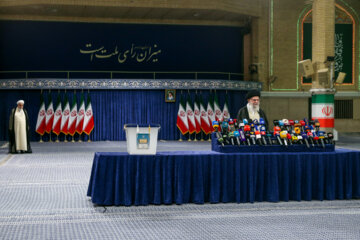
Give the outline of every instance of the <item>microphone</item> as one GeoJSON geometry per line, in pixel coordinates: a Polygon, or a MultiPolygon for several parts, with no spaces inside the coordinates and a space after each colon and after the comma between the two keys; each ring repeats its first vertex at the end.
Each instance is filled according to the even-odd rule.
{"type": "Polygon", "coordinates": [[[301,126],[302,132],[305,132],[305,126],[306,124],[304,120],[300,120],[299,122],[301,126]]]}
{"type": "Polygon", "coordinates": [[[284,122],[282,120],[278,120],[279,124],[279,127],[282,129],[280,130],[284,130],[284,122]]]}
{"type": "Polygon", "coordinates": [[[331,132],[327,133],[327,134],[329,141],[330,144],[334,144],[333,138],[334,138],[332,133],[331,132]]]}
{"type": "Polygon", "coordinates": [[[244,124],[242,121],[239,125],[239,129],[238,131],[240,135],[240,138],[241,142],[242,142],[246,145],[245,143],[246,139],[244,131],[244,124]]]}
{"type": "Polygon", "coordinates": [[[231,144],[234,146],[235,145],[234,140],[234,132],[229,132],[229,136],[231,144]]]}
{"type": "Polygon", "coordinates": [[[260,145],[262,145],[261,140],[261,134],[258,128],[258,126],[255,127],[255,132],[256,142],[260,145]]]}
{"type": "Polygon", "coordinates": [[[290,145],[294,144],[292,142],[292,135],[289,133],[287,133],[287,138],[289,142],[290,145]]]}
{"type": "Polygon", "coordinates": [[[308,148],[310,148],[310,146],[308,140],[307,141],[308,137],[307,134],[304,132],[302,132],[301,137],[302,135],[302,139],[304,139],[305,143],[308,148]]]}
{"type": "Polygon", "coordinates": [[[281,131],[280,134],[281,139],[283,139],[284,143],[284,144],[287,148],[288,145],[287,140],[287,131],[281,131]]]}
{"type": "Polygon", "coordinates": [[[270,145],[273,145],[272,138],[271,139],[272,135],[270,132],[266,132],[266,135],[268,139],[270,145]]]}
{"type": "Polygon", "coordinates": [[[218,121],[213,121],[212,123],[216,136],[218,142],[223,146],[224,146],[224,140],[222,135],[220,131],[219,133],[219,125],[218,121]]]}
{"type": "Polygon", "coordinates": [[[295,122],[294,120],[288,120],[289,122],[289,131],[291,131],[293,129],[295,122]]]}
{"type": "Polygon", "coordinates": [[[297,137],[300,144],[303,144],[302,139],[300,127],[296,127],[295,126],[294,131],[297,137]]]}
{"type": "Polygon", "coordinates": [[[266,134],[266,130],[265,126],[261,126],[260,128],[260,132],[262,140],[264,145],[267,145],[266,138],[265,139],[266,134]]]}
{"type": "Polygon", "coordinates": [[[229,134],[229,127],[228,122],[224,121],[223,121],[221,125],[222,134],[224,139],[225,144],[230,144],[229,139],[228,132],[229,134]]]}
{"type": "Polygon", "coordinates": [[[319,139],[321,144],[323,148],[325,148],[324,137],[325,139],[324,133],[326,132],[320,131],[318,132],[319,136],[319,139]]]}
{"type": "Polygon", "coordinates": [[[321,145],[319,143],[319,136],[316,136],[318,135],[314,132],[313,131],[313,137],[314,141],[317,145],[321,145]]]}
{"type": "Polygon", "coordinates": [[[230,132],[235,131],[235,128],[233,119],[230,118],[228,121],[229,126],[229,130],[230,132]]]}
{"type": "Polygon", "coordinates": [[[233,133],[234,137],[236,140],[237,145],[240,146],[240,142],[239,138],[240,134],[239,131],[234,131],[233,133]]]}
{"type": "Polygon", "coordinates": [[[250,140],[250,129],[251,131],[250,125],[245,125],[244,128],[245,135],[247,140],[248,145],[251,145],[250,142],[249,138],[250,140]]]}
{"type": "Polygon", "coordinates": [[[314,123],[315,127],[317,132],[318,132],[320,127],[320,124],[317,118],[316,120],[315,118],[314,123]]]}
{"type": "Polygon", "coordinates": [[[310,142],[312,145],[312,147],[316,147],[315,146],[313,138],[313,133],[310,131],[308,131],[307,133],[308,139],[309,137],[310,142]]]}
{"type": "Polygon", "coordinates": [[[283,124],[284,125],[286,130],[289,131],[289,125],[290,127],[289,120],[288,119],[284,119],[282,120],[283,124]]]}
{"type": "Polygon", "coordinates": [[[249,123],[247,119],[245,117],[243,120],[243,124],[246,125],[249,123]]]}
{"type": "Polygon", "coordinates": [[[256,137],[254,132],[252,130],[250,133],[250,138],[252,142],[253,145],[256,145],[255,137],[256,139],[256,137]]]}
{"type": "Polygon", "coordinates": [[[283,144],[280,138],[280,134],[279,133],[281,132],[281,128],[280,127],[275,125],[274,127],[274,131],[273,133],[277,140],[280,145],[284,145],[283,144]]]}

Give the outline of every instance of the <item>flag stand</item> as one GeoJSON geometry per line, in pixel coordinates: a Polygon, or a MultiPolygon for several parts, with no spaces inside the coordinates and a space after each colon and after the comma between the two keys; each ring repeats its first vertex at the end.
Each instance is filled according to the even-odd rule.
{"type": "Polygon", "coordinates": [[[79,134],[79,138],[78,142],[82,142],[81,138],[81,134],[79,134]]]}
{"type": "Polygon", "coordinates": [[[74,136],[72,136],[72,138],[71,142],[76,142],[74,140],[74,136]]]}
{"type": "Polygon", "coordinates": [[[57,134],[56,142],[59,142],[58,136],[57,134]]]}
{"type": "Polygon", "coordinates": [[[198,141],[196,137],[197,135],[195,131],[195,137],[193,141],[198,141]]]}
{"type": "Polygon", "coordinates": [[[53,142],[51,136],[51,131],[49,134],[49,142],[53,142]]]}
{"type": "Polygon", "coordinates": [[[211,142],[211,136],[212,135],[208,134],[209,136],[208,141],[211,142]]]}
{"type": "Polygon", "coordinates": [[[180,136],[178,141],[181,141],[179,142],[183,141],[181,137],[182,135],[180,131],[180,136]]]}
{"type": "Polygon", "coordinates": [[[43,143],[42,136],[41,134],[40,137],[40,141],[38,142],[43,143]]]}
{"type": "Polygon", "coordinates": [[[203,132],[201,130],[201,140],[199,141],[204,141],[203,136],[203,132]]]}
{"type": "Polygon", "coordinates": [[[188,140],[189,142],[192,141],[191,138],[191,134],[189,132],[189,136],[188,140]]]}
{"type": "Polygon", "coordinates": [[[65,135],[64,142],[68,142],[67,137],[67,135],[65,135]]]}
{"type": "Polygon", "coordinates": [[[90,137],[90,135],[86,135],[88,136],[88,138],[87,142],[91,142],[90,137]]]}

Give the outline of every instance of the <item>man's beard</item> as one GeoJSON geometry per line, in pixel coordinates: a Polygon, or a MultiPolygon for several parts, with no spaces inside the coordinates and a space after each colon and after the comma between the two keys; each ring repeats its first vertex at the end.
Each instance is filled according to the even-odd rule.
{"type": "Polygon", "coordinates": [[[259,112],[259,105],[248,104],[250,105],[250,109],[254,112],[259,112]]]}

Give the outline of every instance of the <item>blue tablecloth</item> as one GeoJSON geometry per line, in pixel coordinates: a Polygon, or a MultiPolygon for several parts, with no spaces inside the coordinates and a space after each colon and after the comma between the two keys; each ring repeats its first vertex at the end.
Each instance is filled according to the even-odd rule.
{"type": "Polygon", "coordinates": [[[129,155],[125,153],[95,153],[87,195],[91,197],[92,202],[99,205],[131,205],[196,203],[241,202],[268,201],[273,202],[295,200],[326,200],[360,198],[360,151],[340,149],[333,152],[311,153],[237,153],[226,154],[211,151],[183,152],[160,152],[155,155],[129,155]]]}

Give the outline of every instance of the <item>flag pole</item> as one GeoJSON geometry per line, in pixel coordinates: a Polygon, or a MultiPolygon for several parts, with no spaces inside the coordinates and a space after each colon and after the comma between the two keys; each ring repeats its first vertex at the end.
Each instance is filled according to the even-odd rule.
{"type": "Polygon", "coordinates": [[[195,131],[195,137],[193,141],[197,141],[197,137],[196,139],[197,136],[197,133],[195,131]]]}
{"type": "Polygon", "coordinates": [[[53,142],[51,136],[51,132],[50,130],[49,137],[49,142],[53,142]]]}
{"type": "MultiPolygon", "coordinates": [[[[68,142],[67,139],[67,134],[64,133],[64,142],[68,142]]],[[[66,88],[65,91],[65,98],[67,98],[66,93],[66,88]]],[[[65,107],[66,107],[66,106],[65,105],[65,107]]],[[[68,133],[68,130],[67,131],[68,133]]]]}
{"type": "Polygon", "coordinates": [[[58,134],[55,142],[59,142],[59,138],[58,140],[59,135],[58,134]]]}
{"type": "Polygon", "coordinates": [[[81,136],[83,135],[81,134],[79,134],[79,138],[78,142],[82,142],[81,136]]]}
{"type": "Polygon", "coordinates": [[[88,138],[87,142],[91,142],[90,138],[90,134],[86,136],[88,136],[88,138]]]}
{"type": "MultiPolygon", "coordinates": [[[[40,134],[40,141],[38,142],[43,143],[42,136],[44,136],[40,134]]],[[[41,89],[41,96],[42,98],[43,90],[43,89],[41,89]]],[[[45,103],[44,101],[44,105],[45,107],[45,103]]],[[[45,117],[46,119],[46,115],[45,113],[45,117]]],[[[46,122],[45,120],[45,124],[46,126],[46,122]]],[[[46,109],[45,110],[46,112],[46,109]]],[[[44,133],[43,132],[43,134],[44,134],[44,133]]]]}
{"type": "Polygon", "coordinates": [[[209,138],[208,136],[208,141],[211,142],[211,134],[208,134],[209,138]]]}
{"type": "Polygon", "coordinates": [[[188,141],[192,141],[191,138],[191,134],[189,133],[188,141]]]}
{"type": "Polygon", "coordinates": [[[179,132],[180,137],[179,135],[179,140],[177,141],[181,141],[179,142],[183,141],[181,137],[182,135],[180,131],[179,130],[180,134],[179,132]]]}
{"type": "Polygon", "coordinates": [[[199,141],[204,141],[203,136],[203,131],[201,131],[201,140],[199,141]]]}
{"type": "Polygon", "coordinates": [[[76,142],[74,140],[74,136],[73,134],[71,142],[76,142]]]}

